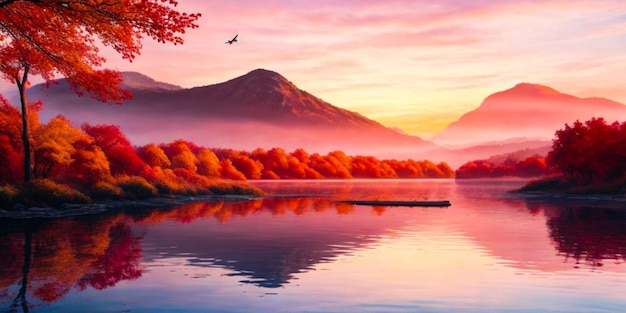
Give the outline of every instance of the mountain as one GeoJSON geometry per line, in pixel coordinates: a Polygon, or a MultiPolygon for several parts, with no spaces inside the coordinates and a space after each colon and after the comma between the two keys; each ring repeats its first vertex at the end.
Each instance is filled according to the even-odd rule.
{"type": "Polygon", "coordinates": [[[184,89],[182,87],[175,85],[167,83],[155,81],[155,80],[147,76],[140,73],[134,72],[123,72],[122,75],[123,78],[122,87],[126,89],[134,90],[155,91],[153,92],[166,91],[171,91],[184,89]]]}
{"type": "Polygon", "coordinates": [[[399,133],[357,113],[334,106],[300,89],[278,73],[262,69],[257,69],[239,77],[221,83],[187,89],[157,81],[138,73],[124,73],[123,86],[133,93],[133,98],[120,105],[106,105],[85,97],[78,97],[70,91],[65,80],[61,80],[47,88],[40,85],[28,89],[28,98],[33,99],[42,99],[44,106],[41,116],[43,121],[62,113],[76,124],[82,123],[119,125],[134,145],[142,145],[150,142],[161,143],[183,138],[204,146],[249,150],[264,148],[281,147],[288,151],[299,148],[312,152],[324,153],[336,150],[342,150],[349,154],[365,154],[385,158],[392,157],[437,160],[430,157],[441,148],[418,137],[399,133]]]}
{"type": "Polygon", "coordinates": [[[467,146],[492,141],[503,141],[513,138],[518,138],[518,142],[523,142],[519,138],[528,138],[528,140],[551,140],[556,130],[563,128],[566,123],[570,124],[577,120],[584,121],[594,117],[603,117],[609,122],[626,120],[626,105],[603,98],[581,98],[559,92],[549,87],[537,84],[521,83],[508,90],[495,93],[487,97],[478,108],[465,114],[431,139],[435,143],[448,146],[457,145],[463,145],[467,146]]]}

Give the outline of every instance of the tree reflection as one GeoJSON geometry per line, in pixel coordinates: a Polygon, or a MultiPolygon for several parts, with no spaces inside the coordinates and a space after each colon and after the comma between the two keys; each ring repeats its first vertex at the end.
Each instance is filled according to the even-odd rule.
{"type": "Polygon", "coordinates": [[[528,208],[531,213],[536,214],[541,206],[547,218],[546,224],[549,230],[549,235],[559,255],[563,257],[565,262],[573,261],[576,265],[583,264],[594,268],[603,266],[606,260],[612,260],[618,263],[622,263],[626,257],[626,212],[616,209],[597,207],[588,207],[571,204],[551,204],[541,205],[529,202],[528,208]]]}
{"type": "Polygon", "coordinates": [[[603,265],[604,260],[614,260],[619,263],[623,262],[626,255],[626,214],[609,209],[591,208],[567,208],[561,210],[557,215],[548,219],[547,224],[550,230],[550,236],[559,252],[566,260],[573,259],[577,264],[582,263],[595,267],[603,265]]]}
{"type": "Polygon", "coordinates": [[[3,278],[0,290],[8,297],[13,297],[9,312],[28,312],[37,302],[50,303],[57,301],[73,289],[80,290],[90,287],[101,289],[112,286],[122,280],[136,279],[141,276],[139,238],[133,235],[122,214],[110,214],[94,217],[40,221],[33,220],[21,223],[14,231],[0,234],[0,242],[9,248],[1,254],[4,264],[13,264],[0,273],[3,278]],[[18,266],[22,270],[16,272],[18,266]],[[19,272],[19,278],[14,274],[19,272]]]}
{"type": "MultiPolygon", "coordinates": [[[[167,220],[179,223],[190,223],[202,219],[213,219],[219,223],[228,223],[234,218],[263,213],[273,216],[288,215],[299,216],[317,214],[330,214],[347,215],[356,213],[355,206],[320,198],[287,198],[268,198],[250,201],[224,201],[198,202],[167,208],[136,209],[90,216],[49,220],[33,220],[0,225],[0,263],[0,300],[10,305],[10,312],[26,312],[39,305],[53,303],[74,291],[79,292],[91,288],[100,290],[112,287],[121,281],[138,279],[142,274],[140,261],[142,237],[133,233],[133,225],[157,224],[167,220]]],[[[349,231],[342,220],[336,223],[322,219],[318,220],[326,226],[322,233],[298,232],[282,233],[278,230],[272,230],[278,237],[264,237],[265,233],[231,236],[207,235],[211,240],[200,243],[191,241],[187,252],[194,253],[201,250],[207,253],[206,259],[212,260],[209,265],[235,270],[234,276],[244,276],[241,281],[266,288],[278,288],[289,282],[295,274],[309,269],[315,264],[325,262],[350,249],[368,244],[373,238],[362,234],[369,234],[371,224],[365,223],[361,226],[351,223],[349,231]]],[[[377,217],[385,213],[385,207],[371,207],[371,216],[377,217]]],[[[379,225],[378,231],[385,231],[384,225],[379,225]]],[[[171,240],[180,240],[174,235],[171,240]]],[[[259,232],[265,226],[259,225],[259,232]]]]}

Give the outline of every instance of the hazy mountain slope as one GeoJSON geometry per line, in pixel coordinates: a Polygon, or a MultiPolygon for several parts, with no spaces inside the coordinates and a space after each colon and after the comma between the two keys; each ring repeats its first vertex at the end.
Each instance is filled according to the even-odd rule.
{"type": "Polygon", "coordinates": [[[357,113],[336,107],[300,89],[279,74],[268,70],[259,69],[222,83],[186,89],[172,85],[158,82],[138,73],[124,73],[124,84],[133,94],[133,98],[120,106],[102,104],[88,98],[76,96],[68,89],[64,79],[48,88],[35,86],[29,90],[29,99],[42,99],[45,105],[41,118],[45,120],[62,113],[75,123],[108,124],[119,125],[133,143],[139,145],[151,142],[165,142],[181,138],[193,141],[202,146],[251,150],[260,147],[264,148],[281,147],[287,150],[303,148],[308,151],[324,153],[335,150],[342,150],[351,154],[366,154],[384,158],[390,157],[439,160],[441,148],[418,137],[401,134],[357,113]]]}
{"type": "Polygon", "coordinates": [[[523,138],[548,140],[552,139],[556,130],[562,128],[566,122],[570,124],[576,120],[584,121],[594,117],[604,117],[607,121],[626,120],[626,106],[617,102],[601,98],[580,98],[559,92],[551,88],[535,84],[521,83],[510,89],[492,94],[486,98],[478,108],[465,114],[431,139],[435,143],[445,145],[466,145],[484,142],[505,140],[511,138],[523,138]]]}

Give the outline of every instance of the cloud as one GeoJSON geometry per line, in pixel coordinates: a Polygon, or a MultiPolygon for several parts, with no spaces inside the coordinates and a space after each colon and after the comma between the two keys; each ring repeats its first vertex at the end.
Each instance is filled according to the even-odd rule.
{"type": "MultiPolygon", "coordinates": [[[[626,31],[626,18],[623,0],[511,0],[489,1],[444,0],[438,1],[414,0],[371,0],[319,1],[251,0],[228,1],[208,0],[186,0],[179,3],[181,11],[202,13],[199,29],[190,30],[184,35],[185,45],[179,46],[163,45],[146,40],[141,54],[132,64],[107,50],[108,66],[121,70],[139,71],[157,80],[188,87],[218,83],[246,73],[259,67],[277,71],[303,89],[335,105],[351,109],[365,109],[375,105],[381,116],[395,116],[399,126],[409,122],[401,116],[414,118],[413,124],[426,124],[436,113],[422,114],[425,107],[413,105],[420,102],[434,111],[443,106],[454,108],[461,113],[475,107],[490,93],[508,88],[521,81],[526,81],[548,84],[564,92],[616,90],[619,82],[626,80],[626,43],[623,39],[626,31]],[[224,45],[237,32],[240,40],[236,45],[224,45]],[[415,111],[395,111],[400,107],[415,111]],[[384,106],[380,103],[390,103],[395,105],[384,106]]],[[[626,102],[626,93],[612,92],[621,101],[626,102]]],[[[450,113],[441,111],[442,118],[450,118],[450,113]]],[[[394,123],[390,117],[386,124],[394,123]]]]}

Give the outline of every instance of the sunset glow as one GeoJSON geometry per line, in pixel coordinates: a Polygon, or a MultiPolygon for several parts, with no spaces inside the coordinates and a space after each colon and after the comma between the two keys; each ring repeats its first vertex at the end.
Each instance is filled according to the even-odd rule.
{"type": "MultiPolygon", "coordinates": [[[[626,92],[620,83],[626,78],[626,55],[624,3],[619,0],[588,1],[584,0],[506,1],[472,3],[456,0],[431,2],[402,0],[384,1],[357,0],[345,1],[257,1],[181,0],[178,7],[183,12],[202,14],[198,29],[191,29],[184,35],[185,45],[164,44],[144,39],[141,55],[130,63],[108,48],[103,48],[102,53],[107,59],[106,67],[122,71],[137,71],[158,80],[188,88],[219,83],[261,68],[278,72],[302,89],[336,106],[358,112],[389,127],[397,127],[410,134],[429,139],[465,113],[478,107],[483,99],[492,93],[510,88],[521,82],[538,83],[578,97],[604,97],[626,104],[626,92]],[[231,45],[224,43],[238,33],[238,41],[231,45]]],[[[8,81],[2,81],[0,87],[3,93],[15,91],[8,81]]],[[[31,83],[42,81],[33,75],[31,83]]]]}
{"type": "Polygon", "coordinates": [[[183,12],[201,12],[200,28],[186,32],[184,46],[165,45],[145,40],[141,56],[130,63],[109,52],[107,66],[124,71],[138,71],[158,80],[189,87],[202,86],[226,81],[257,68],[269,69],[280,73],[299,87],[336,106],[359,112],[388,126],[394,126],[427,139],[463,114],[479,106],[482,100],[491,93],[509,88],[520,82],[539,83],[579,97],[600,96],[626,103],[626,91],[621,86],[626,71],[624,2],[619,0],[593,1],[505,1],[473,3],[465,1],[341,1],[216,1],[184,0],[178,5],[183,12]],[[229,46],[223,43],[238,33],[238,43],[229,46]]]}

